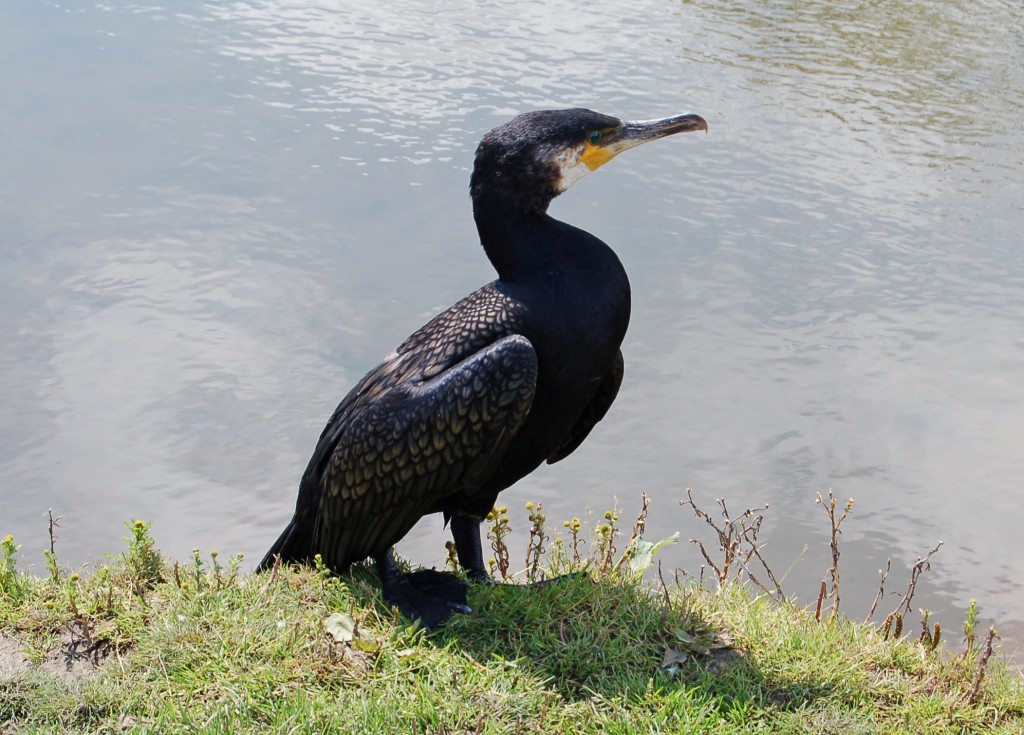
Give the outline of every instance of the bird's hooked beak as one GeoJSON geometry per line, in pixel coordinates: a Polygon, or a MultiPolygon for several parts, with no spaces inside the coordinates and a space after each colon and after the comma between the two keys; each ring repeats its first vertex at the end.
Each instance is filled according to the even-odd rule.
{"type": "Polygon", "coordinates": [[[588,140],[580,159],[590,171],[595,170],[622,152],[647,142],[678,133],[702,130],[708,132],[708,123],[697,114],[684,114],[661,119],[641,121],[627,121],[619,128],[603,131],[596,142],[592,139],[588,140]]]}

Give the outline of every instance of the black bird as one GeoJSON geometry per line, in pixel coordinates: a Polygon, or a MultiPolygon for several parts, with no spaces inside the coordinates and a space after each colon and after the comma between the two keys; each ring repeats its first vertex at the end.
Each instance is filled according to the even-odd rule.
{"type": "Polygon", "coordinates": [[[546,213],[550,201],[578,180],[632,146],[680,132],[707,130],[707,123],[696,114],[629,123],[584,109],[527,112],[489,132],[478,146],[470,186],[474,217],[484,250],[499,278],[471,294],[425,324],[364,377],[338,405],[321,436],[301,480],[295,514],[257,569],[269,568],[275,560],[309,562],[317,554],[336,573],[368,557],[375,561],[386,600],[430,629],[455,612],[466,612],[467,585],[454,575],[428,570],[405,574],[397,569],[391,549],[424,515],[441,512],[450,523],[459,561],[471,580],[487,580],[479,527],[501,492],[544,462],[555,463],[573,452],[605,414],[618,393],[624,370],[620,348],[630,315],[630,286],[621,262],[609,246],[587,232],[554,219],[546,213]]]}

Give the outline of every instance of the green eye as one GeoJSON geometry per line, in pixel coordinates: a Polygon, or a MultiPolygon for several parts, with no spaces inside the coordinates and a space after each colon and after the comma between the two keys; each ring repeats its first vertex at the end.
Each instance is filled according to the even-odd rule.
{"type": "Polygon", "coordinates": [[[591,145],[596,145],[600,143],[602,135],[600,131],[595,130],[588,135],[588,140],[591,145]]]}

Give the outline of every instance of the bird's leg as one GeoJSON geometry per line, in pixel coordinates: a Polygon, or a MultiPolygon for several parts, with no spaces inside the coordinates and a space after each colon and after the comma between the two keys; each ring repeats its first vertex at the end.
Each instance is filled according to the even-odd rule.
{"type": "Polygon", "coordinates": [[[465,515],[457,514],[452,516],[450,524],[459,562],[468,577],[475,582],[490,582],[490,577],[486,570],[483,559],[481,535],[481,520],[465,515]]]}
{"type": "Polygon", "coordinates": [[[472,611],[467,604],[468,584],[455,575],[430,569],[424,569],[405,574],[399,570],[390,550],[375,559],[385,599],[408,618],[419,620],[425,629],[430,630],[441,624],[454,613],[468,613],[472,611]]]}

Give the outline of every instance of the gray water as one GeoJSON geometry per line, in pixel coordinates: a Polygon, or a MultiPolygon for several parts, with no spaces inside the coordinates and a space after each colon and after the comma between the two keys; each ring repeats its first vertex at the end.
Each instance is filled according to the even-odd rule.
{"type": "MultiPolygon", "coordinates": [[[[624,155],[553,203],[552,214],[595,233],[616,248],[633,280],[634,315],[625,347],[627,378],[614,409],[574,457],[531,476],[505,494],[522,549],[526,500],[542,501],[552,523],[620,504],[625,524],[646,490],[653,499],[648,535],[710,538],[681,500],[688,486],[707,508],[724,496],[732,509],[769,503],[761,541],[786,590],[810,604],[830,563],[826,520],[814,497],[830,489],[857,502],[842,535],[843,600],[851,615],[863,616],[877,587],[877,570],[892,558],[889,590],[903,588],[915,558],[944,541],[914,599],[955,632],[971,596],[1016,650],[1024,621],[1024,558],[1018,546],[1024,465],[1024,204],[1024,9],[1019,2],[795,2],[457,2],[251,2],[151,5],[10,0],[0,6],[0,338],[0,533],[14,533],[26,559],[40,563],[49,508],[62,517],[57,556],[76,567],[120,550],[124,520],[149,518],[161,549],[181,559],[195,546],[257,559],[290,517],[298,478],[326,418],[349,386],[423,321],[493,276],[473,230],[466,188],[475,143],[492,126],[530,108],[584,106],[629,119],[696,111],[710,122],[710,134],[670,138],[624,155]]],[[[419,564],[439,563],[444,550],[440,519],[428,518],[399,547],[419,564]]],[[[701,560],[694,546],[683,544],[665,553],[665,563],[696,571],[701,560]]]]}

